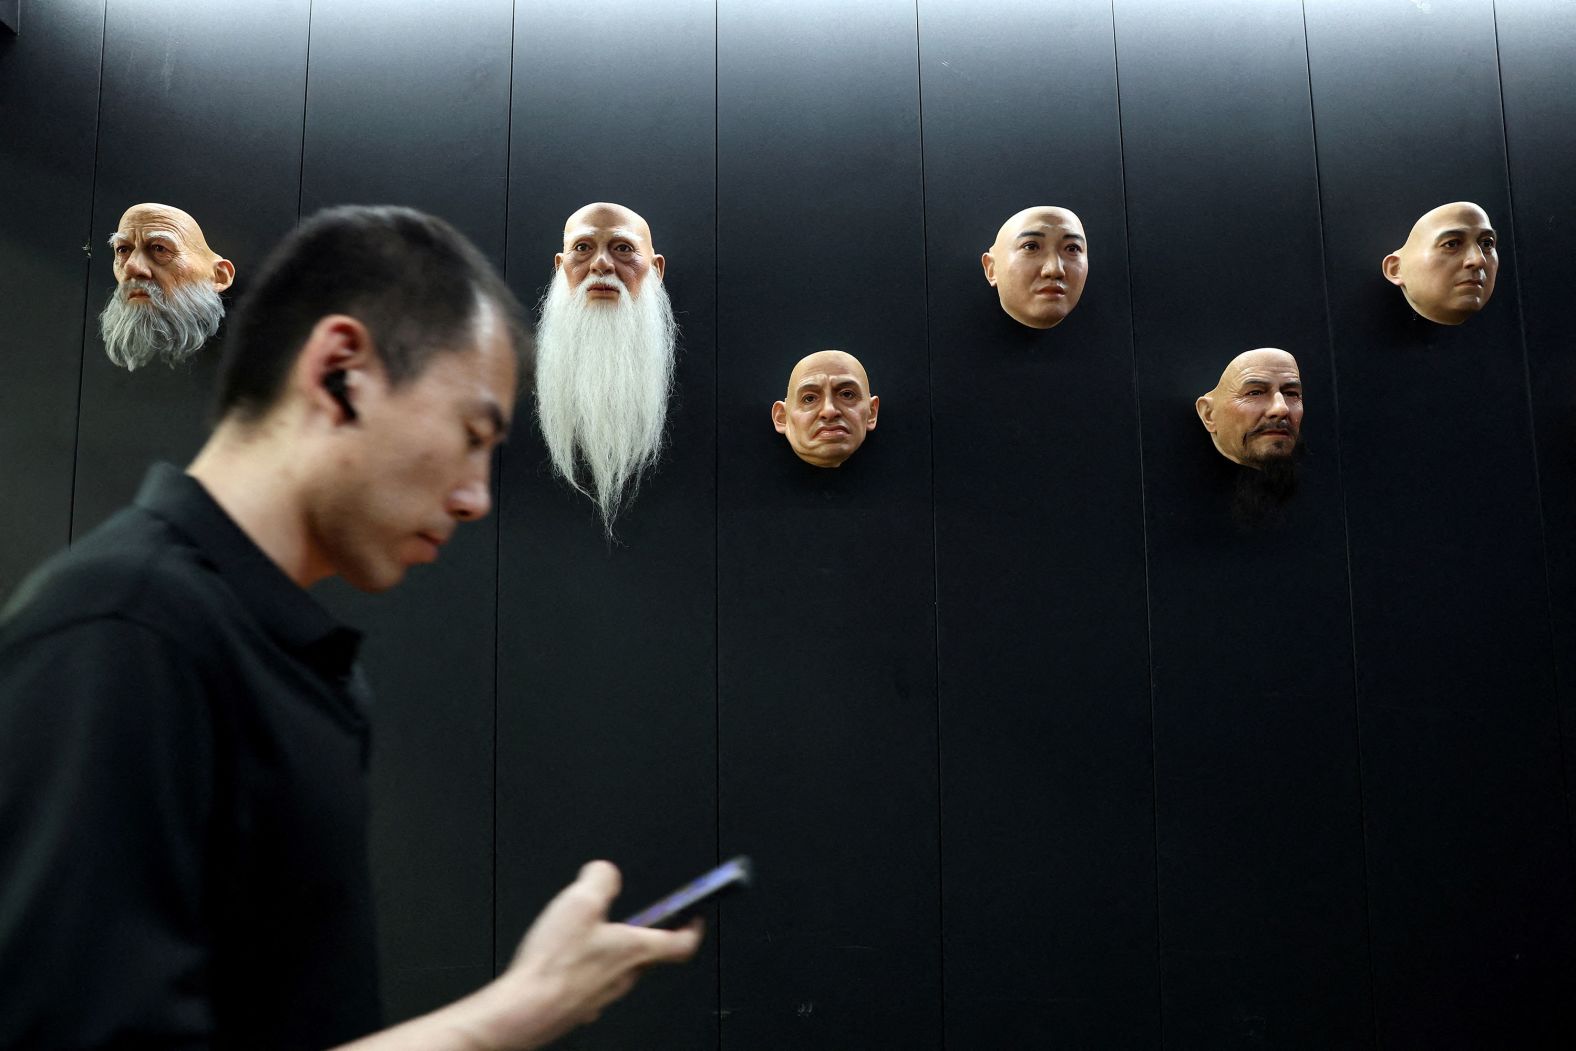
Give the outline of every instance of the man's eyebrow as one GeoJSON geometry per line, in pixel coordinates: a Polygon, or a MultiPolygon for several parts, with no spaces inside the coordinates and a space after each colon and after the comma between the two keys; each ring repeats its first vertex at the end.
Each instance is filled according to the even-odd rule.
{"type": "Polygon", "coordinates": [[[123,243],[130,243],[131,238],[122,232],[116,231],[110,235],[107,243],[111,246],[117,246],[123,243]]]}
{"type": "Polygon", "coordinates": [[[1085,239],[1082,234],[1069,231],[1062,235],[1062,240],[1069,240],[1084,241],[1085,239]]]}
{"type": "Polygon", "coordinates": [[[484,404],[484,411],[492,423],[495,437],[501,441],[506,437],[509,431],[510,422],[505,416],[497,403],[489,401],[484,404]]]}
{"type": "MultiPolygon", "coordinates": [[[[1451,237],[1467,237],[1472,231],[1467,228],[1452,228],[1438,232],[1435,237],[1435,241],[1451,237]]],[[[1484,235],[1497,237],[1496,233],[1492,227],[1484,227],[1479,230],[1479,236],[1484,235]]]]}
{"type": "Polygon", "coordinates": [[[611,239],[620,239],[636,243],[643,243],[641,238],[629,229],[620,227],[610,228],[585,227],[578,230],[567,232],[565,236],[565,242],[570,243],[587,239],[594,239],[599,230],[605,230],[611,239]]]}
{"type": "Polygon", "coordinates": [[[1031,229],[1019,233],[1016,239],[1022,239],[1030,237],[1043,238],[1047,236],[1047,231],[1039,229],[1031,229]]]}

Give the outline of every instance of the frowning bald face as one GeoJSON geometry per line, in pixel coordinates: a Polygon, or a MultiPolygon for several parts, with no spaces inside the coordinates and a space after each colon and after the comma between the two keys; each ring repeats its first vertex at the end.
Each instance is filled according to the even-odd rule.
{"type": "Polygon", "coordinates": [[[1056,326],[1077,306],[1088,274],[1087,243],[1082,223],[1074,213],[1062,207],[1039,206],[1022,211],[1002,225],[991,248],[981,256],[987,282],[997,289],[1002,309],[1018,322],[1032,328],[1047,329],[1056,326]]]}
{"type": "Polygon", "coordinates": [[[1386,279],[1401,288],[1406,299],[1418,315],[1440,324],[1459,325],[1484,307],[1493,293],[1499,263],[1496,246],[1497,236],[1484,210],[1468,201],[1443,205],[1424,214],[1413,227],[1405,244],[1381,262],[1386,279]]]}
{"type": "Polygon", "coordinates": [[[1283,350],[1266,348],[1244,352],[1227,365],[1216,387],[1196,400],[1195,409],[1219,452],[1237,464],[1259,469],[1272,461],[1289,459],[1296,452],[1303,415],[1302,386],[1298,366],[1293,356],[1283,350]]]}
{"type": "Polygon", "coordinates": [[[868,376],[860,362],[848,353],[828,349],[805,357],[792,370],[785,399],[773,403],[772,416],[777,432],[786,435],[793,450],[803,460],[817,467],[837,467],[856,451],[877,422],[879,398],[871,394],[868,376]]]}

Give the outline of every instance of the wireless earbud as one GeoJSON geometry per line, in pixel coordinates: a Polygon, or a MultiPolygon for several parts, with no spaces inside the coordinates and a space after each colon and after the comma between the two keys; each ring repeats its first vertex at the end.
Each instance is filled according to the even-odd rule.
{"type": "Polygon", "coordinates": [[[322,382],[323,386],[335,400],[345,413],[347,420],[354,421],[358,418],[357,414],[348,396],[346,382],[347,378],[345,370],[333,370],[324,375],[322,382]]]}

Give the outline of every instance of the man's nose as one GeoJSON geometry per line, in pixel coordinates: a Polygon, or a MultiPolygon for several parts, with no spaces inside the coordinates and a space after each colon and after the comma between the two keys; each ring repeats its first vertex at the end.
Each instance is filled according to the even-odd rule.
{"type": "Polygon", "coordinates": [[[134,250],[129,252],[122,262],[121,269],[124,277],[142,280],[151,279],[151,270],[148,265],[144,253],[134,250]]]}
{"type": "Polygon", "coordinates": [[[1486,255],[1481,246],[1475,243],[1470,248],[1464,259],[1463,264],[1465,268],[1474,270],[1486,268],[1486,255]]]}
{"type": "Polygon", "coordinates": [[[1041,272],[1042,276],[1051,277],[1061,277],[1065,274],[1064,261],[1058,252],[1048,252],[1042,265],[1041,272]]]}
{"type": "Polygon", "coordinates": [[[447,511],[456,519],[462,521],[474,521],[485,517],[491,505],[490,482],[485,472],[480,478],[473,479],[452,491],[449,498],[447,511]]]}
{"type": "Polygon", "coordinates": [[[1281,392],[1276,390],[1266,414],[1273,416],[1287,416],[1289,409],[1286,400],[1281,392]]]}
{"type": "Polygon", "coordinates": [[[822,402],[818,415],[824,418],[831,418],[836,416],[840,413],[840,408],[834,397],[826,397],[822,402]]]}
{"type": "Polygon", "coordinates": [[[603,249],[595,255],[590,266],[591,271],[598,274],[609,274],[615,271],[611,255],[607,250],[603,249]]]}

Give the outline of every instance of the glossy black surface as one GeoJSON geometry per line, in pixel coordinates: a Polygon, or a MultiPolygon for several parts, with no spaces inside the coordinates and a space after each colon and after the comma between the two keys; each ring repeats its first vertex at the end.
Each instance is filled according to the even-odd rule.
{"type": "Polygon", "coordinates": [[[1036,1047],[1051,1033],[1070,1046],[1146,1046],[1158,1042],[1154,816],[1140,451],[1128,298],[1127,245],[1111,9],[1105,0],[1063,5],[1009,3],[987,20],[963,5],[929,2],[919,5],[925,157],[925,222],[934,431],[940,686],[942,897],[948,1046],[1036,1047]],[[1004,314],[979,262],[1005,220],[1026,207],[1049,204],[1072,208],[1088,234],[1090,275],[1077,309],[1051,331],[1027,329],[1004,314]]]}
{"type": "Polygon", "coordinates": [[[401,6],[297,0],[245,4],[65,0],[29,7],[22,36],[0,36],[0,344],[8,370],[0,391],[1,585],[126,500],[150,458],[189,459],[203,436],[215,346],[187,369],[116,370],[105,358],[95,318],[113,283],[103,242],[127,204],[154,199],[187,208],[239,270],[235,293],[300,212],[343,201],[401,201],[445,215],[479,243],[529,303],[545,288],[564,217],[592,199],[624,202],[650,219],[684,337],[667,454],[606,544],[590,504],[551,476],[527,399],[500,459],[496,519],[461,530],[438,564],[375,599],[328,586],[329,601],[366,628],[377,712],[374,845],[389,1013],[399,1018],[472,989],[509,960],[523,927],[588,857],[609,856],[625,870],[622,916],[734,852],[755,857],[758,883],[719,907],[697,963],[659,971],[563,1048],[1546,1047],[1572,1043],[1576,670],[1572,336],[1568,335],[1576,18],[1562,0],[1354,0],[967,4],[956,0],[558,5],[532,0],[401,6]],[[1296,354],[1308,388],[1302,487],[1279,528],[1242,533],[1225,512],[1234,470],[1215,454],[1191,406],[1237,352],[1269,344],[1296,354]],[[1378,266],[1424,209],[1463,197],[1484,204],[1501,233],[1499,286],[1488,309],[1457,330],[1415,321],[1378,266]],[[978,260],[1004,218],[1032,203],[1071,206],[1089,230],[1092,274],[1078,310],[1057,329],[1035,333],[1003,316],[978,260]],[[882,401],[881,426],[842,469],[802,465],[767,420],[797,357],[833,345],[860,356],[882,401]]]}
{"type": "Polygon", "coordinates": [[[913,4],[890,0],[838,9],[728,1],[719,7],[719,249],[718,423],[720,740],[720,827],[725,849],[749,851],[759,868],[760,885],[728,906],[722,936],[723,1048],[938,1047],[941,1039],[934,582],[923,224],[916,39],[913,4]],[[802,463],[772,428],[769,411],[799,357],[830,347],[859,357],[881,402],[878,428],[843,466],[827,470],[802,463]]]}
{"type": "MultiPolygon", "coordinates": [[[[390,595],[363,595],[335,582],[321,588],[335,612],[367,633],[365,656],[378,701],[372,783],[375,806],[371,847],[378,911],[384,1001],[390,1022],[435,1008],[484,984],[493,974],[493,864],[497,530],[495,517],[458,530],[435,566],[418,568],[390,595]]],[[[469,0],[435,7],[313,0],[302,178],[302,217],[334,204],[394,203],[429,210],[451,221],[501,266],[505,223],[510,41],[513,12],[511,0],[469,0]]]]}
{"type": "MultiPolygon", "coordinates": [[[[238,276],[225,298],[232,304],[267,251],[296,224],[308,23],[308,0],[273,0],[235,7],[162,0],[134,4],[111,0],[106,17],[92,229],[94,248],[104,245],[127,207],[142,202],[166,203],[187,211],[199,222],[210,248],[234,262],[238,276]]],[[[88,283],[72,537],[80,536],[130,499],[150,460],[187,464],[206,437],[210,397],[224,331],[184,366],[156,364],[131,372],[110,364],[95,319],[115,285],[108,251],[96,251],[88,283]]]]}
{"type": "Polygon", "coordinates": [[[1576,549],[1576,384],[1576,338],[1571,328],[1568,290],[1576,285],[1576,212],[1571,205],[1571,187],[1576,184],[1576,140],[1565,131],[1576,124],[1576,78],[1571,61],[1576,54],[1576,7],[1548,0],[1519,0],[1496,5],[1496,25],[1513,211],[1511,216],[1518,246],[1508,264],[1516,267],[1534,418],[1560,705],[1560,726],[1565,752],[1565,790],[1576,823],[1572,773],[1576,768],[1576,549]]]}
{"type": "Polygon", "coordinates": [[[1381,1044],[1546,1046],[1572,1037],[1561,1003],[1573,977],[1572,862],[1556,716],[1547,580],[1519,313],[1520,253],[1511,227],[1492,4],[1374,5],[1324,0],[1308,4],[1307,25],[1335,362],[1339,376],[1360,711],[1376,1017],[1381,1044]],[[1380,258],[1403,242],[1416,217],[1438,204],[1461,200],[1480,203],[1498,228],[1501,264],[1495,293],[1487,308],[1460,327],[1439,326],[1414,317],[1398,292],[1378,277],[1380,258]],[[1374,118],[1378,69],[1387,85],[1382,121],[1374,118]]]}
{"type": "Polygon", "coordinates": [[[1115,5],[1132,256],[1133,312],[1142,408],[1149,567],[1163,1027],[1167,1046],[1363,1047],[1372,1044],[1356,728],[1335,390],[1326,328],[1312,135],[1300,14],[1293,5],[1216,4],[1234,31],[1226,37],[1170,5],[1126,0],[1115,5]],[[1298,360],[1307,397],[1298,491],[1279,523],[1242,530],[1229,513],[1238,468],[1216,452],[1193,407],[1237,354],[1258,347],[1284,348],[1298,360]]]}
{"type": "MultiPolygon", "coordinates": [[[[631,207],[648,221],[655,249],[666,257],[666,286],[681,332],[676,391],[669,404],[667,452],[616,525],[617,542],[608,544],[591,502],[551,475],[531,400],[522,401],[513,437],[503,452],[500,521],[496,962],[505,966],[526,923],[584,862],[601,856],[621,866],[625,888],[613,914],[626,915],[746,845],[717,844],[716,771],[715,383],[716,353],[715,12],[709,0],[655,5],[626,2],[574,8],[534,0],[517,5],[508,252],[510,284],[533,307],[551,277],[566,218],[586,202],[611,201],[631,207]]],[[[607,1011],[602,1022],[564,1040],[566,1048],[708,1047],[718,1040],[716,925],[694,965],[648,974],[637,994],[607,1011]]]]}
{"type": "Polygon", "coordinates": [[[0,495],[8,506],[0,552],[0,605],[31,567],[69,541],[83,324],[88,323],[83,301],[93,237],[90,227],[104,0],[64,0],[31,26],[26,37],[0,32],[0,127],[5,128],[5,146],[0,151],[0,195],[7,212],[0,237],[0,329],[7,376],[0,389],[0,495]]]}

